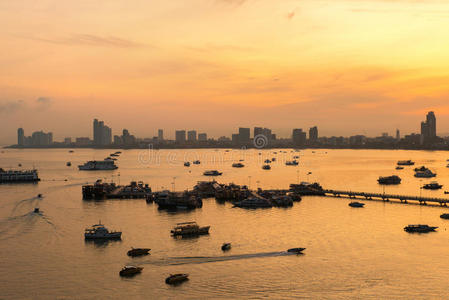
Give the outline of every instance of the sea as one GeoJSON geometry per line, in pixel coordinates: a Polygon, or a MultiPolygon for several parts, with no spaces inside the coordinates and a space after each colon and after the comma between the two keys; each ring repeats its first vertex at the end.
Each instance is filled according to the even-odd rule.
{"type": "Polygon", "coordinates": [[[440,219],[440,214],[449,212],[448,207],[363,200],[365,208],[350,208],[348,198],[305,196],[291,208],[246,209],[236,208],[229,202],[221,203],[212,198],[203,199],[203,207],[195,210],[168,211],[159,209],[155,203],[146,203],[145,199],[87,201],[82,198],[82,185],[100,180],[124,185],[136,180],[148,183],[152,190],[190,190],[199,181],[216,180],[220,183],[247,185],[252,189],[288,189],[290,184],[301,182],[317,182],[328,189],[448,198],[443,191],[449,188],[448,152],[440,151],[307,149],[296,151],[292,149],[242,149],[156,150],[150,149],[122,150],[116,162],[119,168],[113,171],[79,171],[77,166],[91,160],[101,160],[117,150],[73,149],[0,149],[0,167],[4,169],[37,169],[42,180],[35,184],[0,184],[0,299],[444,299],[449,293],[449,220],[440,219]],[[122,230],[122,240],[98,243],[84,241],[84,229],[100,222],[112,230],[122,230]],[[172,238],[169,232],[178,222],[196,221],[200,226],[211,226],[209,235],[186,239],[172,238]],[[436,232],[425,234],[407,234],[403,229],[407,224],[427,224],[438,227],[436,232]],[[189,273],[189,280],[177,286],[166,285],[165,277],[176,273],[189,273]],[[131,278],[120,277],[119,272],[124,265],[143,266],[143,272],[131,278]],[[433,179],[415,178],[413,168],[423,165],[438,173],[433,179]],[[378,176],[394,175],[402,177],[402,184],[394,186],[382,186],[377,183],[378,176]],[[150,255],[131,259],[126,253],[132,247],[151,248],[150,255]],[[435,180],[444,186],[439,190],[422,190],[420,186],[435,180]],[[396,161],[409,159],[415,161],[415,165],[396,170],[396,161]],[[201,175],[206,170],[219,170],[223,175],[212,178],[201,175]],[[296,247],[306,248],[303,255],[293,255],[285,250],[296,247]],[[265,159],[273,159],[270,170],[262,170],[265,159]],[[223,252],[220,246],[226,242],[232,243],[231,251],[223,252]],[[202,164],[185,167],[183,162],[200,160],[202,164]],[[297,155],[299,166],[285,166],[297,155]],[[232,168],[232,163],[241,161],[245,168],[232,168]],[[38,206],[40,213],[32,212],[38,206]]]}

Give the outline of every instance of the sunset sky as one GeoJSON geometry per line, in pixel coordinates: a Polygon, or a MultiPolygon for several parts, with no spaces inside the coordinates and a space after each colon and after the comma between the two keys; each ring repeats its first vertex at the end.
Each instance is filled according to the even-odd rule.
{"type": "Polygon", "coordinates": [[[449,1],[437,0],[154,0],[0,0],[0,143],[15,143],[17,127],[23,127],[27,135],[36,130],[52,131],[57,141],[66,136],[92,136],[92,118],[100,118],[113,128],[113,134],[118,134],[124,127],[141,138],[156,135],[158,128],[164,128],[166,137],[173,137],[173,129],[194,129],[207,132],[212,136],[229,135],[240,126],[263,126],[272,128],[280,136],[289,137],[292,128],[308,128],[317,124],[321,136],[363,134],[373,136],[385,131],[393,134],[397,127],[404,133],[417,132],[427,110],[435,110],[439,134],[449,133],[449,1]]]}

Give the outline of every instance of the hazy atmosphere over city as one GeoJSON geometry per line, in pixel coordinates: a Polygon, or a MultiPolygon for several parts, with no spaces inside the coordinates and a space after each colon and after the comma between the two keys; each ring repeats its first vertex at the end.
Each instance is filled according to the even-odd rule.
{"type": "Polygon", "coordinates": [[[68,1],[44,0],[36,1],[0,1],[0,145],[13,144],[16,140],[16,129],[21,126],[28,133],[36,130],[53,131],[54,138],[60,140],[67,136],[92,136],[92,119],[105,119],[117,135],[126,127],[139,137],[157,136],[157,128],[165,128],[167,138],[174,138],[174,129],[194,129],[207,132],[210,137],[228,136],[239,127],[265,126],[273,129],[279,137],[291,137],[291,128],[307,128],[318,125],[323,136],[361,134],[373,137],[387,131],[392,136],[397,128],[403,133],[419,132],[419,125],[426,113],[433,110],[439,118],[438,131],[441,135],[449,131],[448,73],[449,5],[448,1],[380,0],[281,0],[176,0],[128,1],[90,0],[68,1]]]}

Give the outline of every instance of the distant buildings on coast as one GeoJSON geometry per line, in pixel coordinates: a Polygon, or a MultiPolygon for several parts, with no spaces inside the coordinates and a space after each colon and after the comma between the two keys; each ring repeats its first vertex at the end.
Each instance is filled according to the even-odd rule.
{"type": "Polygon", "coordinates": [[[137,138],[126,129],[122,129],[122,134],[112,136],[112,129],[103,122],[97,119],[93,119],[93,139],[86,137],[77,137],[73,141],[71,137],[67,137],[61,142],[54,142],[52,132],[46,133],[42,131],[36,131],[30,136],[26,136],[22,128],[18,128],[18,144],[11,147],[25,148],[30,147],[82,147],[105,148],[146,148],[150,144],[157,148],[208,148],[219,147],[274,148],[289,147],[300,148],[304,147],[341,148],[379,148],[426,149],[449,149],[449,140],[445,140],[437,136],[436,127],[436,118],[434,112],[428,112],[426,120],[421,123],[421,133],[412,133],[401,138],[400,132],[397,128],[395,137],[385,133],[378,137],[367,137],[363,135],[356,135],[348,137],[320,137],[317,126],[309,128],[308,132],[300,128],[293,129],[290,138],[280,138],[268,128],[260,127],[254,127],[251,134],[251,128],[242,127],[229,137],[223,136],[217,139],[209,138],[205,132],[199,133],[195,130],[176,130],[174,140],[164,138],[164,129],[158,129],[157,136],[150,138],[137,138]]]}

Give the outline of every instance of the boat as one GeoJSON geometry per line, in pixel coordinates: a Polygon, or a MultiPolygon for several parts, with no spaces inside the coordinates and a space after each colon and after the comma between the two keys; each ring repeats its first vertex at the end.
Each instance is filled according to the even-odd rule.
{"type": "Polygon", "coordinates": [[[187,274],[170,274],[170,276],[166,278],[165,283],[168,284],[175,284],[183,282],[187,280],[189,275],[187,274]]]}
{"type": "Polygon", "coordinates": [[[416,163],[411,160],[401,160],[397,162],[397,165],[406,166],[413,165],[416,163]]]}
{"type": "Polygon", "coordinates": [[[37,170],[9,170],[7,171],[1,168],[0,169],[0,183],[17,183],[36,182],[40,181],[37,170]]]}
{"type": "Polygon", "coordinates": [[[426,171],[419,171],[415,172],[414,176],[418,178],[431,178],[436,176],[436,173],[434,173],[430,170],[427,169],[426,171]]]}
{"type": "Polygon", "coordinates": [[[287,161],[285,164],[288,166],[295,166],[299,164],[299,162],[295,160],[291,161],[287,161]]]}
{"type": "Polygon", "coordinates": [[[440,218],[445,219],[449,219],[449,213],[444,213],[440,215],[440,218]]]}
{"type": "Polygon", "coordinates": [[[397,166],[396,169],[397,170],[402,170],[405,168],[401,166],[397,166]]]}
{"type": "Polygon", "coordinates": [[[181,223],[178,223],[176,227],[170,231],[173,236],[179,236],[198,235],[202,235],[209,234],[209,232],[210,226],[207,226],[201,227],[195,222],[185,222],[181,223]]]}
{"type": "Polygon", "coordinates": [[[95,224],[90,228],[85,229],[85,233],[84,235],[86,240],[93,239],[121,239],[122,232],[114,231],[109,231],[100,221],[99,224],[95,224]]]}
{"type": "Polygon", "coordinates": [[[244,164],[240,163],[234,163],[233,162],[232,167],[237,168],[243,168],[244,166],[244,164]]]}
{"type": "Polygon", "coordinates": [[[222,250],[225,251],[230,250],[231,248],[231,243],[223,243],[223,245],[221,247],[222,250]]]}
{"type": "Polygon", "coordinates": [[[429,169],[424,166],[420,166],[422,167],[416,168],[413,170],[416,172],[420,171],[423,172],[429,170],[429,169]]]}
{"type": "Polygon", "coordinates": [[[74,150],[70,150],[67,152],[72,153],[74,152],[74,150]]]}
{"type": "Polygon", "coordinates": [[[20,163],[19,162],[18,167],[22,167],[22,164],[20,163]]]}
{"type": "Polygon", "coordinates": [[[441,185],[436,182],[433,182],[426,184],[421,188],[426,189],[434,190],[441,189],[443,185],[441,185]]]}
{"type": "Polygon", "coordinates": [[[148,252],[152,249],[146,248],[130,248],[132,249],[127,252],[127,255],[133,257],[147,255],[150,253],[148,252]]]}
{"type": "Polygon", "coordinates": [[[38,194],[37,196],[38,198],[42,198],[42,194],[38,194]]]}
{"type": "Polygon", "coordinates": [[[201,163],[199,160],[195,160],[196,161],[192,161],[194,162],[192,163],[197,165],[201,163]]]}
{"type": "Polygon", "coordinates": [[[354,202],[350,202],[348,205],[352,207],[356,207],[359,208],[364,207],[365,204],[360,202],[358,202],[352,201],[354,202]]]}
{"type": "Polygon", "coordinates": [[[117,157],[120,155],[117,153],[111,153],[110,156],[113,157],[117,157]]]}
{"type": "Polygon", "coordinates": [[[80,165],[78,166],[79,170],[86,170],[90,171],[97,170],[114,170],[118,168],[112,159],[106,159],[102,161],[89,161],[82,165],[80,165]]]}
{"type": "Polygon", "coordinates": [[[270,203],[267,199],[256,197],[250,197],[246,199],[239,202],[237,202],[233,205],[236,207],[245,208],[268,208],[273,206],[271,202],[270,203]]]}
{"type": "Polygon", "coordinates": [[[271,170],[271,166],[267,164],[265,165],[264,166],[263,164],[262,169],[267,170],[271,170]]]}
{"type": "Polygon", "coordinates": [[[401,183],[401,179],[400,177],[396,175],[391,175],[393,176],[388,176],[384,177],[380,176],[377,181],[378,181],[379,184],[390,185],[396,184],[400,184],[401,183]]]}
{"type": "Polygon", "coordinates": [[[274,157],[270,160],[273,162],[277,161],[276,160],[276,158],[274,157]]]}
{"type": "Polygon", "coordinates": [[[271,163],[271,160],[267,159],[263,162],[266,163],[268,163],[266,164],[271,163]]]}
{"type": "Polygon", "coordinates": [[[290,248],[292,249],[288,249],[287,252],[300,254],[307,248],[290,248]]]}
{"type": "Polygon", "coordinates": [[[40,212],[39,208],[34,208],[34,211],[32,212],[36,213],[40,213],[40,212]]]}
{"type": "Polygon", "coordinates": [[[186,167],[190,167],[190,162],[185,162],[184,165],[186,167]]]}
{"type": "Polygon", "coordinates": [[[444,191],[444,194],[449,194],[449,191],[444,191]]]}
{"type": "Polygon", "coordinates": [[[71,162],[67,162],[66,165],[67,166],[71,166],[71,162]]]}
{"type": "Polygon", "coordinates": [[[135,275],[139,273],[143,270],[143,267],[130,266],[126,266],[122,268],[119,273],[120,276],[131,276],[135,275]]]}
{"type": "Polygon", "coordinates": [[[431,226],[419,224],[417,225],[409,225],[405,227],[404,226],[404,231],[412,233],[425,233],[433,231],[435,231],[438,227],[431,226]]]}
{"type": "Polygon", "coordinates": [[[206,171],[202,174],[205,176],[218,176],[222,175],[222,172],[218,172],[217,170],[208,170],[210,171],[206,171]]]}

